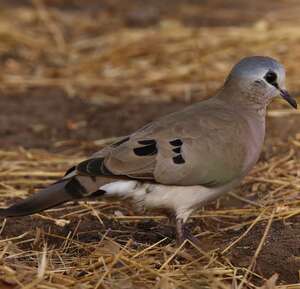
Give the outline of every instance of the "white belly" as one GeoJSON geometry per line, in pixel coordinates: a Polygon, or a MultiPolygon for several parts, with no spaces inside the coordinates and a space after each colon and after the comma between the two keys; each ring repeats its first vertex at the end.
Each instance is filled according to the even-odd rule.
{"type": "Polygon", "coordinates": [[[213,188],[209,188],[201,186],[173,186],[148,183],[144,183],[133,180],[131,181],[118,181],[104,185],[99,189],[106,191],[105,196],[110,197],[130,198],[139,208],[168,209],[173,210],[178,218],[182,218],[184,222],[193,211],[208,201],[219,196],[221,194],[228,191],[233,187],[232,183],[223,187],[213,188]]]}

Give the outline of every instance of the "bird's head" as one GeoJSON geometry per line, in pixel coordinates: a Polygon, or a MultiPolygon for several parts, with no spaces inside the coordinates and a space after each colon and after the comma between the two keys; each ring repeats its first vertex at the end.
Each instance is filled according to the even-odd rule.
{"type": "Polygon", "coordinates": [[[243,97],[246,96],[248,101],[260,105],[265,106],[274,98],[280,96],[289,103],[292,107],[297,108],[297,101],[287,92],[285,85],[285,69],[279,62],[272,58],[261,56],[254,56],[250,57],[247,57],[243,59],[234,66],[225,83],[225,87],[228,85],[243,93],[237,93],[235,94],[243,97]]]}

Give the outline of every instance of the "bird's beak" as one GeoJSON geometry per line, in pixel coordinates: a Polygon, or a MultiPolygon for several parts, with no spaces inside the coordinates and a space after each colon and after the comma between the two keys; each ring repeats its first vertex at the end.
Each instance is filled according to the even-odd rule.
{"type": "Polygon", "coordinates": [[[281,97],[287,101],[293,108],[297,109],[297,103],[295,99],[296,98],[294,98],[289,94],[287,90],[283,89],[279,89],[281,97]]]}

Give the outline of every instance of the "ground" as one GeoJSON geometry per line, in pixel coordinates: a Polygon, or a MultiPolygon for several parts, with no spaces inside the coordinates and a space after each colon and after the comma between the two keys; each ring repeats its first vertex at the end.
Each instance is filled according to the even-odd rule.
{"type": "MultiPolygon", "coordinates": [[[[298,1],[225,1],[151,1],[89,1],[89,6],[81,1],[15,1],[1,1],[0,38],[0,108],[0,193],[2,206],[9,204],[58,178],[67,168],[108,143],[115,137],[125,135],[158,117],[210,96],[220,86],[231,67],[238,59],[246,55],[263,54],[278,58],[286,65],[288,73],[288,87],[296,97],[300,89],[298,75],[299,51],[298,13],[300,9],[298,1]]],[[[280,101],[272,104],[269,110],[266,141],[259,163],[239,188],[230,195],[208,205],[194,215],[189,224],[192,231],[200,240],[200,249],[186,243],[180,250],[176,247],[173,230],[164,216],[153,213],[139,215],[128,205],[116,202],[108,203],[101,200],[74,203],[32,216],[2,221],[0,245],[1,249],[0,282],[1,288],[82,288],[236,288],[255,288],[277,273],[277,284],[294,284],[299,282],[300,258],[299,191],[299,150],[300,144],[299,115],[280,101]]]]}

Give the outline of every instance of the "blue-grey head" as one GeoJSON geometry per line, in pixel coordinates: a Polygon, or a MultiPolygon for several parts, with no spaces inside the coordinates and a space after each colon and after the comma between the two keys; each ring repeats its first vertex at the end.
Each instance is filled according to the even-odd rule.
{"type": "Polygon", "coordinates": [[[285,85],[285,70],[282,64],[281,64],[273,58],[261,56],[251,56],[243,59],[234,66],[227,79],[225,85],[238,90],[242,98],[246,97],[249,102],[256,104],[266,106],[274,97],[280,96],[288,102],[292,107],[297,108],[297,101],[287,92],[285,85]]]}

